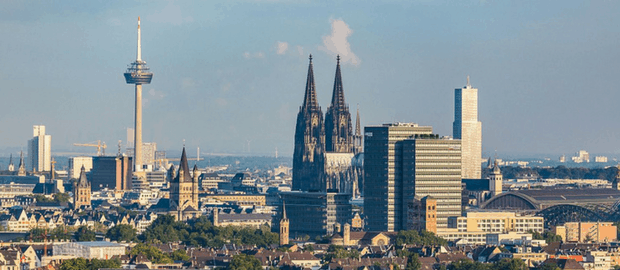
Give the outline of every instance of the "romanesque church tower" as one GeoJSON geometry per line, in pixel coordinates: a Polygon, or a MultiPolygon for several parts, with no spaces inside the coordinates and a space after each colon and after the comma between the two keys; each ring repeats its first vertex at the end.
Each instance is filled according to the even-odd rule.
{"type": "Polygon", "coordinates": [[[199,212],[198,187],[198,170],[195,165],[191,175],[186,154],[185,148],[183,148],[182,154],[178,171],[175,175],[172,165],[169,171],[169,176],[171,180],[170,185],[170,212],[177,216],[177,220],[184,220],[190,217],[195,217],[195,212],[199,212]]]}
{"type": "Polygon", "coordinates": [[[84,165],[82,166],[80,176],[78,180],[74,184],[73,193],[74,193],[73,197],[73,201],[74,209],[79,209],[83,207],[91,207],[91,185],[87,178],[84,165]]]}
{"type": "Polygon", "coordinates": [[[293,190],[310,191],[325,191],[326,187],[323,176],[325,141],[325,127],[323,121],[323,115],[317,100],[312,61],[312,55],[309,56],[309,65],[304,100],[297,117],[297,123],[295,133],[295,143],[293,159],[293,190]]]}

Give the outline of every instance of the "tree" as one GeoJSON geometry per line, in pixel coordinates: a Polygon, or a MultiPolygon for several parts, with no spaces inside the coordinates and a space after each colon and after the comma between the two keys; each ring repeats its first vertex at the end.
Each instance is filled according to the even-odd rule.
{"type": "Polygon", "coordinates": [[[96,259],[88,260],[84,258],[76,258],[74,259],[64,260],[60,266],[60,270],[96,270],[104,268],[113,269],[117,269],[121,267],[121,264],[119,260],[102,260],[96,259]]]}
{"type": "Polygon", "coordinates": [[[262,270],[261,264],[259,260],[255,257],[250,255],[244,254],[240,254],[238,255],[234,255],[227,269],[232,270],[262,270]]]}
{"type": "Polygon", "coordinates": [[[449,265],[448,265],[447,269],[454,270],[490,270],[490,265],[481,263],[479,262],[474,262],[470,260],[465,259],[461,259],[461,260],[454,262],[449,265]]]}
{"type": "Polygon", "coordinates": [[[186,251],[183,249],[178,249],[173,252],[172,252],[171,256],[172,260],[177,261],[189,261],[190,259],[189,255],[187,255],[186,251]]]}
{"type": "Polygon", "coordinates": [[[33,228],[28,232],[27,239],[31,240],[35,242],[40,242],[44,241],[45,238],[47,233],[46,234],[46,230],[41,228],[33,228]]]}
{"type": "Polygon", "coordinates": [[[513,258],[511,259],[505,258],[495,263],[493,267],[494,269],[503,270],[525,270],[529,269],[523,260],[517,258],[513,258]]]}
{"type": "Polygon", "coordinates": [[[557,265],[556,263],[541,263],[537,268],[537,269],[542,270],[561,270],[557,265]]]}
{"type": "Polygon", "coordinates": [[[152,262],[158,264],[172,263],[173,260],[156,247],[141,243],[133,247],[130,251],[130,255],[137,255],[141,254],[145,256],[152,262]]]}
{"type": "Polygon", "coordinates": [[[418,254],[414,254],[409,257],[406,267],[406,270],[417,270],[421,269],[422,266],[418,256],[418,254]]]}
{"type": "Polygon", "coordinates": [[[106,238],[108,238],[113,241],[123,241],[128,242],[137,240],[137,236],[136,238],[137,233],[135,228],[134,228],[130,225],[123,224],[119,224],[109,229],[106,233],[106,238]]]}
{"type": "Polygon", "coordinates": [[[79,227],[75,234],[75,237],[77,241],[95,241],[96,239],[96,235],[95,231],[91,230],[91,229],[84,225],[79,227]]]}
{"type": "Polygon", "coordinates": [[[70,201],[70,197],[69,194],[65,193],[55,193],[53,196],[54,199],[53,200],[54,202],[61,203],[69,202],[70,201]]]}

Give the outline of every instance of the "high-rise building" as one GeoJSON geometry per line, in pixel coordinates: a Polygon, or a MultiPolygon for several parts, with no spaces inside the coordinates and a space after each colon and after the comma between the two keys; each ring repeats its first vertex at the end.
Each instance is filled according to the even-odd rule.
{"type": "Polygon", "coordinates": [[[33,128],[33,138],[28,141],[28,158],[31,171],[51,171],[51,135],[45,135],[45,125],[34,125],[33,128]]]}
{"type": "Polygon", "coordinates": [[[402,154],[402,144],[396,143],[423,134],[432,135],[432,126],[420,126],[414,123],[395,123],[378,126],[368,126],[364,128],[364,162],[363,166],[364,174],[364,212],[368,219],[366,227],[369,231],[397,231],[403,229],[402,225],[407,213],[407,205],[404,200],[402,154]]]}
{"type": "Polygon", "coordinates": [[[69,178],[76,179],[80,178],[81,168],[83,167],[87,173],[92,169],[93,163],[93,158],[91,157],[83,156],[79,156],[77,157],[73,157],[69,158],[69,178]]]}
{"type": "MultiPolygon", "coordinates": [[[[407,206],[409,202],[414,201],[416,197],[420,198],[429,196],[436,200],[436,228],[443,228],[447,227],[449,217],[461,216],[461,202],[462,198],[461,177],[461,140],[439,138],[435,135],[420,135],[415,139],[408,139],[396,144],[402,144],[402,169],[403,207],[407,206]]],[[[402,229],[408,228],[406,216],[402,220],[402,229]]],[[[405,216],[407,211],[403,208],[405,216]]]]}
{"type": "Polygon", "coordinates": [[[92,185],[92,189],[96,191],[104,188],[127,191],[132,189],[132,161],[131,157],[125,156],[101,156],[93,157],[92,162],[93,166],[91,170],[90,177],[92,185]]]}
{"type": "Polygon", "coordinates": [[[455,117],[453,125],[453,138],[461,140],[462,150],[462,178],[469,179],[481,179],[481,169],[482,135],[481,123],[478,119],[478,89],[474,88],[470,85],[468,76],[466,87],[455,89],[455,117]]]}

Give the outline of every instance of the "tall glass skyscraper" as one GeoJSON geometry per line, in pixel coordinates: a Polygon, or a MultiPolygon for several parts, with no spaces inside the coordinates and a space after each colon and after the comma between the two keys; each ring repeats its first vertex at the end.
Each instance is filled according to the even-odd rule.
{"type": "Polygon", "coordinates": [[[468,76],[466,87],[455,89],[455,119],[453,123],[453,138],[461,140],[462,148],[462,178],[469,179],[481,179],[481,154],[482,148],[481,123],[478,119],[478,89],[474,88],[470,85],[468,76]]]}

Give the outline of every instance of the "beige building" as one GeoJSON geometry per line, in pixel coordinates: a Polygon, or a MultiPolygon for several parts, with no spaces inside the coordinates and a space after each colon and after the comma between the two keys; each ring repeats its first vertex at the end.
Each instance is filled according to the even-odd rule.
{"type": "Polygon", "coordinates": [[[228,202],[235,203],[241,206],[266,206],[266,195],[257,195],[235,194],[219,194],[217,195],[211,195],[205,196],[203,200],[207,201],[216,202],[222,202],[220,203],[228,202]]]}
{"type": "Polygon", "coordinates": [[[45,125],[34,125],[33,128],[33,138],[28,141],[28,152],[29,168],[33,171],[51,171],[51,135],[45,135],[45,125]]]}
{"type": "Polygon", "coordinates": [[[561,237],[564,242],[578,242],[582,243],[587,242],[611,242],[617,240],[617,227],[611,222],[570,222],[560,226],[556,226],[553,230],[553,232],[561,237]]]}
{"type": "Polygon", "coordinates": [[[482,148],[481,123],[478,119],[478,89],[474,88],[470,85],[468,76],[466,87],[455,89],[455,119],[453,125],[453,137],[456,139],[461,139],[462,149],[462,178],[469,179],[481,179],[481,162],[482,158],[481,153],[482,148]]]}
{"type": "Polygon", "coordinates": [[[126,251],[125,246],[115,243],[108,242],[104,241],[94,241],[90,242],[71,242],[56,244],[54,244],[53,251],[53,256],[62,255],[72,255],[76,257],[90,259],[110,259],[116,255],[125,255],[126,251]]]}
{"type": "Polygon", "coordinates": [[[76,179],[80,178],[81,168],[84,167],[86,172],[88,172],[92,169],[93,165],[93,161],[92,157],[83,156],[79,156],[77,157],[73,157],[69,158],[69,178],[76,179]]]}
{"type": "Polygon", "coordinates": [[[467,212],[465,217],[457,217],[449,220],[449,228],[455,228],[461,232],[474,232],[478,231],[494,233],[517,232],[524,232],[533,231],[541,233],[544,231],[544,217],[526,216],[519,216],[513,212],[501,212],[467,212]]]}

